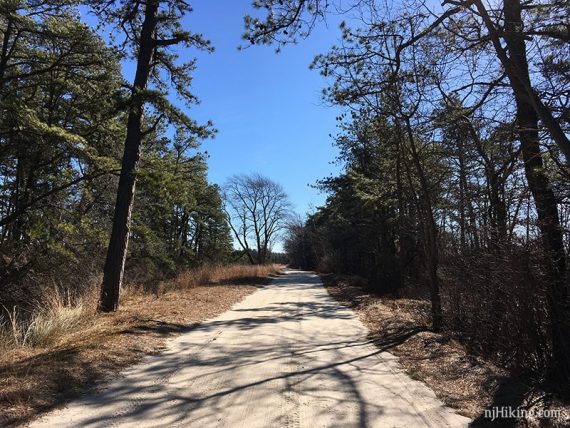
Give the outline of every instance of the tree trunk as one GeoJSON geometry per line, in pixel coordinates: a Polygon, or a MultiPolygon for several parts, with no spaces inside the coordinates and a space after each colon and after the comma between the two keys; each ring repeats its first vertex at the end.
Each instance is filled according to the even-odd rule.
{"type": "Polygon", "coordinates": [[[457,152],[459,167],[459,212],[460,234],[460,240],[461,252],[464,253],[466,248],[466,195],[468,187],[467,180],[467,175],[465,165],[465,159],[463,139],[462,136],[458,136],[458,148],[457,152]]]}
{"type": "Polygon", "coordinates": [[[140,149],[142,138],[142,130],[144,103],[143,92],[146,88],[151,71],[151,64],[155,46],[154,34],[157,23],[158,0],[148,0],[146,3],[144,19],[140,35],[136,74],[132,91],[131,104],[128,117],[127,132],[114,214],[112,230],[105,263],[104,274],[99,306],[99,311],[108,312],[117,310],[119,302],[119,294],[122,282],[127,251],[131,216],[135,192],[136,176],[136,171],[140,155],[140,149]]]}
{"type": "Polygon", "coordinates": [[[410,121],[407,116],[405,119],[407,135],[410,143],[412,158],[418,174],[422,195],[423,226],[424,226],[426,258],[430,290],[432,321],[432,330],[436,332],[440,331],[443,324],[443,320],[438,276],[437,274],[439,262],[438,251],[438,232],[433,210],[429,186],[419,156],[416,146],[415,139],[410,121]]]}
{"type": "Polygon", "coordinates": [[[562,230],[560,224],[556,198],[550,184],[548,176],[543,172],[543,162],[539,146],[538,115],[533,107],[533,103],[525,89],[530,83],[521,15],[521,5],[519,0],[504,0],[505,38],[510,58],[519,74],[510,78],[517,108],[517,120],[527,181],[535,202],[543,246],[549,259],[552,278],[548,296],[551,324],[552,357],[551,366],[551,374],[566,383],[570,382],[570,330],[568,326],[568,293],[566,281],[566,264],[562,230]]]}
{"type": "Polygon", "coordinates": [[[507,238],[507,216],[505,203],[502,194],[501,182],[493,166],[488,167],[487,179],[489,184],[490,222],[491,220],[491,241],[492,249],[500,253],[500,251],[507,238]]]}
{"type": "Polygon", "coordinates": [[[510,54],[510,59],[501,44],[500,35],[486,8],[481,0],[475,0],[474,4],[484,23],[487,28],[498,58],[503,66],[512,86],[515,80],[518,89],[512,88],[526,99],[526,105],[534,111],[542,121],[550,136],[560,149],[566,158],[566,162],[570,165],[570,140],[566,135],[560,124],[554,117],[551,111],[542,101],[532,86],[529,78],[528,67],[521,14],[522,9],[520,0],[505,0],[503,11],[505,15],[505,29],[504,38],[507,44],[507,48],[510,54]]]}
{"type": "Polygon", "coordinates": [[[10,37],[12,36],[13,24],[13,19],[9,16],[7,23],[6,29],[3,36],[2,46],[0,54],[0,88],[2,88],[4,83],[4,77],[9,58],[8,56],[10,37]]]}
{"type": "Polygon", "coordinates": [[[403,284],[404,272],[409,262],[408,231],[407,231],[404,207],[404,199],[401,172],[401,156],[400,139],[398,139],[397,147],[396,172],[396,192],[398,204],[398,233],[399,249],[398,253],[399,271],[398,287],[403,284]]]}

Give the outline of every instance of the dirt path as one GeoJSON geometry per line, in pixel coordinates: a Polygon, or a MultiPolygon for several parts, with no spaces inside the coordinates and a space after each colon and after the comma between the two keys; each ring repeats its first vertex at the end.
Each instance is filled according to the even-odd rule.
{"type": "Polygon", "coordinates": [[[189,426],[194,427],[325,427],[329,426],[356,427],[464,427],[470,421],[446,408],[426,386],[409,378],[399,370],[395,357],[367,341],[367,331],[350,309],[341,306],[329,296],[316,275],[306,272],[290,271],[270,285],[252,294],[229,311],[170,341],[167,350],[126,371],[124,376],[97,394],[88,396],[33,423],[32,427],[106,427],[110,426],[157,427],[189,426]]]}

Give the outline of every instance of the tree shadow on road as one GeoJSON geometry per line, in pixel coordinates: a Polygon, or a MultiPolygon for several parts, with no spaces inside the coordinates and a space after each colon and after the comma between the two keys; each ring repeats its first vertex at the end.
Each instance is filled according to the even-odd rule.
{"type": "MultiPolygon", "coordinates": [[[[128,409],[119,416],[128,422],[143,421],[160,412],[161,418],[171,424],[188,422],[188,415],[193,414],[192,424],[208,423],[213,418],[244,406],[243,397],[249,394],[244,391],[255,390],[282,381],[285,386],[277,393],[284,394],[294,390],[307,399],[311,398],[317,401],[330,400],[332,407],[342,405],[338,397],[328,396],[326,391],[313,386],[321,384],[334,385],[334,389],[344,391],[342,401],[349,401],[358,407],[358,427],[370,426],[369,411],[380,414],[387,403],[365,402],[353,376],[375,376],[374,369],[360,367],[360,363],[371,358],[375,358],[420,332],[421,328],[397,330],[381,337],[360,338],[340,336],[344,339],[324,343],[311,336],[307,336],[305,341],[290,343],[288,347],[270,340],[259,341],[262,328],[252,335],[252,346],[241,346],[237,348],[211,340],[208,344],[207,358],[192,352],[199,344],[182,340],[179,344],[186,350],[164,355],[155,364],[151,363],[137,378],[144,380],[140,384],[136,381],[123,382],[106,391],[104,395],[85,400],[82,405],[94,409],[105,409],[104,404],[124,399],[121,407],[128,409]],[[237,372],[249,365],[261,365],[273,360],[290,360],[294,362],[294,368],[284,373],[276,373],[250,380],[224,376],[224,372],[237,372]],[[193,367],[196,374],[180,388],[172,388],[168,382],[184,367],[193,367]],[[219,378],[224,378],[224,385],[208,394],[199,394],[192,391],[192,385],[213,382],[219,378]],[[318,359],[323,352],[334,356],[325,363],[318,359]],[[355,354],[346,352],[352,348],[363,348],[355,354]],[[154,379],[152,392],[148,389],[149,378],[154,379]],[[261,342],[272,344],[265,346],[253,346],[261,342]],[[317,377],[319,382],[308,382],[317,377]]],[[[255,315],[226,320],[212,320],[193,327],[193,331],[212,334],[218,331],[238,331],[251,330],[264,325],[281,323],[285,326],[306,319],[327,319],[331,317],[350,317],[350,314],[336,313],[339,307],[329,303],[296,303],[287,302],[273,304],[259,308],[235,310],[240,313],[251,313],[255,315]],[[283,314],[277,317],[276,312],[283,314]]],[[[83,426],[105,426],[116,418],[116,414],[103,411],[86,421],[83,426]]],[[[288,416],[276,412],[271,421],[273,425],[284,425],[288,416]]]]}

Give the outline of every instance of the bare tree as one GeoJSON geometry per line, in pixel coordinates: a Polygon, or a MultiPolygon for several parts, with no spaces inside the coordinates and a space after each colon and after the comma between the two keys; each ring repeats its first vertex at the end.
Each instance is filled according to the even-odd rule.
{"type": "Polygon", "coordinates": [[[226,183],[223,189],[226,216],[236,240],[245,253],[252,264],[263,264],[268,263],[272,245],[282,229],[286,226],[286,221],[290,214],[291,205],[285,192],[281,185],[259,174],[234,175],[226,183]]]}

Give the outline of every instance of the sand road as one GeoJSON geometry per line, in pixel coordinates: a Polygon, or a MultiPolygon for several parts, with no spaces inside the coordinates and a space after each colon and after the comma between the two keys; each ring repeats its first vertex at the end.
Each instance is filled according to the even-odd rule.
{"type": "Polygon", "coordinates": [[[269,285],[250,295],[231,310],[169,341],[167,350],[159,355],[148,357],[141,363],[125,371],[121,378],[109,384],[97,393],[92,393],[32,423],[33,427],[245,427],[381,427],[465,427],[470,421],[443,405],[429,388],[405,375],[399,368],[395,357],[367,340],[367,330],[351,310],[340,305],[329,296],[316,275],[308,272],[289,271],[269,285]]]}

